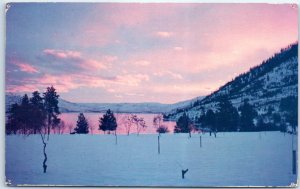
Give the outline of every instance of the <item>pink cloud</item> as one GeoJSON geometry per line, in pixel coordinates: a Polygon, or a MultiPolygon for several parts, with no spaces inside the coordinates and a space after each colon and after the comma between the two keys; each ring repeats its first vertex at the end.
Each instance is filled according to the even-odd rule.
{"type": "Polygon", "coordinates": [[[139,66],[147,66],[151,64],[149,61],[143,60],[139,60],[141,61],[136,61],[132,64],[139,66]]]}
{"type": "Polygon", "coordinates": [[[24,85],[7,85],[6,88],[6,92],[13,93],[21,93],[19,92],[32,93],[34,91],[38,90],[38,86],[37,86],[34,84],[26,84],[24,85]]]}
{"type": "Polygon", "coordinates": [[[21,71],[29,73],[38,73],[39,71],[33,66],[27,63],[14,59],[10,62],[13,64],[17,65],[21,71]]]}
{"type": "Polygon", "coordinates": [[[159,77],[164,76],[170,76],[175,79],[183,79],[183,76],[181,74],[172,72],[170,71],[162,71],[158,72],[154,72],[153,75],[156,76],[161,76],[159,77]]]}
{"type": "Polygon", "coordinates": [[[183,47],[182,47],[177,46],[172,48],[176,51],[182,51],[183,49],[183,47]]]}
{"type": "MultiPolygon", "coordinates": [[[[147,21],[160,18],[167,15],[171,15],[172,13],[176,12],[175,8],[179,6],[174,3],[168,3],[170,4],[161,3],[131,3],[123,4],[125,3],[116,4],[111,3],[104,5],[107,10],[110,10],[108,15],[105,16],[107,16],[107,20],[113,25],[118,26],[131,26],[129,27],[140,25],[147,22],[147,21]]],[[[98,11],[97,6],[95,10],[96,11],[98,11]]],[[[100,8],[103,8],[102,4],[100,8]]]]}
{"type": "Polygon", "coordinates": [[[38,71],[34,66],[27,64],[17,64],[18,67],[19,65],[20,70],[24,72],[33,73],[38,73],[38,71]]]}
{"type": "Polygon", "coordinates": [[[119,59],[117,58],[119,57],[115,56],[107,55],[103,57],[106,62],[113,62],[119,59]]]}
{"type": "Polygon", "coordinates": [[[159,31],[154,34],[157,36],[163,38],[169,38],[175,34],[173,32],[159,31]]]}
{"type": "Polygon", "coordinates": [[[116,77],[116,83],[123,84],[121,85],[137,86],[143,81],[149,81],[149,76],[146,74],[127,74],[125,75],[120,75],[116,77]]]}
{"type": "Polygon", "coordinates": [[[56,58],[65,59],[71,59],[69,58],[74,59],[81,58],[81,53],[77,51],[63,50],[50,49],[46,49],[42,52],[46,55],[52,56],[56,58]]]}
{"type": "Polygon", "coordinates": [[[94,69],[98,70],[105,69],[108,67],[105,64],[105,63],[95,60],[89,59],[90,60],[85,60],[81,65],[82,68],[89,70],[96,70],[94,69]]]}
{"type": "Polygon", "coordinates": [[[78,66],[86,70],[97,70],[106,69],[108,68],[110,63],[115,61],[119,58],[116,56],[106,55],[102,56],[97,59],[88,58],[78,51],[62,50],[50,49],[46,49],[42,51],[46,57],[48,56],[51,58],[55,58],[56,61],[59,62],[65,63],[66,62],[73,65],[78,66]]]}

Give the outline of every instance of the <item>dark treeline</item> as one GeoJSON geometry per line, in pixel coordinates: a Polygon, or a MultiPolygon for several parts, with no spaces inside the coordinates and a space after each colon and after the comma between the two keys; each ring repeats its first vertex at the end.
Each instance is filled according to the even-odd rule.
{"type": "Polygon", "coordinates": [[[38,91],[34,91],[30,99],[27,94],[24,95],[20,104],[12,104],[8,111],[6,125],[6,134],[24,134],[28,135],[33,134],[45,134],[49,135],[51,129],[55,128],[60,127],[61,121],[58,117],[59,113],[58,101],[59,95],[57,95],[54,87],[48,87],[45,93],[41,96],[38,91]]]}
{"type": "Polygon", "coordinates": [[[290,132],[296,133],[298,111],[297,104],[297,97],[293,96],[288,97],[284,98],[280,101],[279,111],[275,111],[270,105],[266,114],[258,114],[253,105],[252,106],[246,98],[240,107],[235,108],[230,101],[225,97],[220,99],[218,103],[216,111],[209,109],[206,111],[202,110],[201,116],[192,121],[185,112],[179,118],[174,129],[174,133],[191,133],[192,131],[196,131],[200,129],[204,130],[207,129],[213,132],[232,132],[241,131],[245,132],[254,131],[278,131],[287,132],[289,127],[291,128],[290,132]]]}

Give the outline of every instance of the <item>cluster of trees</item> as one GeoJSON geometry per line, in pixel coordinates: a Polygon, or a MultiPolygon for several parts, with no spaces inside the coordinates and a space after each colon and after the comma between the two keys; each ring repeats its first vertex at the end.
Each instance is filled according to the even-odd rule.
{"type": "Polygon", "coordinates": [[[121,121],[124,125],[126,130],[127,135],[129,135],[131,130],[132,126],[134,126],[136,127],[136,131],[137,135],[139,135],[141,131],[146,129],[146,123],[143,117],[139,117],[138,115],[134,114],[129,114],[131,115],[126,114],[122,116],[121,121]]]}
{"type": "Polygon", "coordinates": [[[225,97],[220,99],[218,103],[218,106],[216,111],[209,109],[193,122],[185,112],[177,121],[174,129],[174,133],[187,133],[191,134],[192,130],[197,130],[199,127],[204,128],[208,128],[211,132],[226,131],[256,131],[279,130],[285,132],[287,131],[287,126],[292,126],[292,132],[296,132],[297,122],[298,109],[297,102],[297,96],[291,96],[284,98],[280,101],[279,112],[276,112],[270,105],[266,114],[258,115],[258,114],[253,105],[251,105],[247,99],[243,101],[243,104],[239,108],[235,108],[229,100],[225,97]]]}
{"type": "Polygon", "coordinates": [[[43,162],[43,170],[45,174],[47,170],[47,166],[46,164],[47,160],[46,147],[47,146],[46,137],[47,135],[47,141],[49,141],[50,130],[57,127],[60,127],[61,121],[58,115],[60,114],[58,105],[58,101],[59,95],[57,95],[55,88],[52,86],[46,89],[42,97],[38,91],[34,91],[31,98],[28,98],[27,94],[24,95],[20,104],[12,104],[9,110],[6,123],[6,134],[16,134],[20,133],[25,135],[36,134],[40,134],[42,140],[43,146],[44,161],[43,162]]]}
{"type": "Polygon", "coordinates": [[[23,97],[20,104],[16,103],[11,105],[8,112],[7,116],[6,125],[6,134],[18,134],[18,133],[27,135],[32,134],[46,134],[50,135],[50,130],[58,127],[62,127],[60,118],[58,118],[59,113],[60,114],[58,106],[58,99],[59,95],[57,95],[54,87],[48,87],[45,93],[44,92],[42,97],[38,91],[34,91],[30,99],[26,93],[23,97]]]}
{"type": "MultiPolygon", "coordinates": [[[[98,129],[103,131],[105,135],[105,133],[107,130],[109,133],[114,130],[116,135],[116,130],[118,126],[117,123],[116,119],[113,113],[109,108],[102,117],[99,118],[99,127],[98,129]]],[[[71,134],[88,134],[90,129],[89,126],[89,124],[83,113],[78,114],[78,118],[76,126],[71,134]]]]}
{"type": "MultiPolygon", "coordinates": [[[[133,125],[136,129],[137,136],[138,135],[139,135],[141,131],[146,129],[146,123],[143,117],[139,117],[138,115],[134,114],[124,114],[119,117],[121,123],[124,125],[127,135],[129,135],[133,125]]],[[[110,109],[103,115],[104,116],[99,118],[99,127],[98,129],[104,132],[104,135],[106,132],[110,133],[114,131],[116,135],[116,130],[118,126],[116,118],[111,110],[110,109]]],[[[77,133],[78,134],[85,134],[89,133],[89,129],[91,130],[87,121],[83,113],[79,113],[78,119],[76,127],[72,133],[73,134],[77,133]]],[[[159,114],[153,117],[153,125],[156,130],[156,132],[160,134],[163,133],[168,133],[169,131],[168,127],[162,124],[163,122],[163,115],[159,114]]]]}

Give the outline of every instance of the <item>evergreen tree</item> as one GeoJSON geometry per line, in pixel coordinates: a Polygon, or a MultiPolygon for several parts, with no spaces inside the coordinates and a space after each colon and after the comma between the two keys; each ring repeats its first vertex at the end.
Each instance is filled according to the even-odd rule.
{"type": "Polygon", "coordinates": [[[89,132],[89,128],[88,123],[83,113],[80,113],[78,116],[77,124],[75,130],[74,128],[75,133],[80,134],[88,134],[89,132]]]}
{"type": "Polygon", "coordinates": [[[216,116],[214,112],[210,109],[206,112],[204,121],[205,125],[213,131],[216,132],[217,128],[216,127],[216,116]]]}
{"type": "Polygon", "coordinates": [[[22,134],[28,134],[30,131],[32,127],[31,122],[32,124],[32,118],[31,120],[32,112],[32,108],[29,102],[29,98],[28,98],[27,94],[25,94],[22,99],[21,104],[18,110],[18,124],[20,124],[20,126],[22,134]]]}
{"type": "Polygon", "coordinates": [[[273,113],[272,117],[274,125],[278,127],[282,126],[281,125],[281,117],[279,113],[273,113]]]}
{"type": "Polygon", "coordinates": [[[45,109],[47,113],[47,123],[48,131],[47,129],[48,135],[48,139],[49,141],[50,128],[53,123],[54,120],[58,118],[56,117],[60,114],[58,104],[59,103],[58,101],[59,95],[57,95],[56,90],[53,86],[49,87],[48,87],[46,92],[44,94],[44,103],[45,109]]]}
{"type": "Polygon", "coordinates": [[[228,97],[223,97],[219,99],[218,109],[216,115],[217,120],[216,123],[216,127],[218,131],[237,131],[238,124],[239,120],[239,115],[237,110],[227,98],[228,97]]]}
{"type": "Polygon", "coordinates": [[[293,132],[296,132],[296,128],[298,124],[298,97],[296,96],[289,96],[287,97],[282,99],[280,103],[280,108],[281,112],[283,112],[284,117],[286,122],[287,122],[292,126],[293,132]]]}
{"type": "Polygon", "coordinates": [[[178,119],[174,128],[174,133],[189,133],[190,137],[191,135],[192,127],[192,123],[191,121],[185,112],[184,112],[182,116],[178,119]]]}
{"type": "Polygon", "coordinates": [[[46,114],[44,106],[43,99],[38,91],[36,91],[32,93],[32,98],[30,98],[31,108],[32,108],[31,115],[32,125],[33,133],[35,134],[42,129],[45,125],[46,114]]]}
{"type": "Polygon", "coordinates": [[[257,116],[257,112],[256,111],[251,104],[249,104],[248,100],[244,100],[243,104],[239,107],[239,111],[241,112],[240,121],[240,130],[243,131],[253,131],[255,129],[253,121],[256,116],[257,116]]]}
{"type": "Polygon", "coordinates": [[[7,118],[6,127],[6,133],[9,134],[17,134],[18,130],[20,130],[20,113],[20,105],[16,103],[14,105],[13,103],[9,109],[7,118]]]}
{"type": "Polygon", "coordinates": [[[116,133],[117,124],[116,119],[113,113],[109,108],[106,113],[99,119],[99,130],[103,130],[105,134],[105,131],[116,131],[114,132],[116,133]]]}

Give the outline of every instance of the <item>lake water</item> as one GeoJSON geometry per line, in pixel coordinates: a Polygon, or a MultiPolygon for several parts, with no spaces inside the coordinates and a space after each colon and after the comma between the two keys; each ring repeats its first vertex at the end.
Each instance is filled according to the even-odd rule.
{"type": "MultiPolygon", "coordinates": [[[[89,121],[88,122],[90,129],[89,133],[92,134],[103,134],[103,131],[99,130],[98,131],[99,125],[99,120],[103,115],[103,113],[84,113],[85,118],[89,121]]],[[[69,133],[74,131],[78,117],[79,113],[62,113],[59,117],[63,120],[65,124],[65,128],[63,129],[63,133],[69,133]]],[[[146,128],[141,130],[140,134],[151,134],[156,133],[156,129],[153,124],[153,118],[159,114],[136,114],[139,118],[143,118],[146,124],[146,128]]],[[[132,114],[120,113],[118,114],[114,114],[117,120],[118,127],[117,128],[117,133],[120,134],[127,134],[126,127],[125,129],[125,124],[122,120],[127,116],[129,116],[132,114]]],[[[174,129],[176,122],[169,121],[167,122],[162,122],[161,125],[167,126],[169,131],[172,133],[174,129]]],[[[137,132],[137,128],[133,123],[130,129],[130,134],[136,134],[137,132]]]]}

